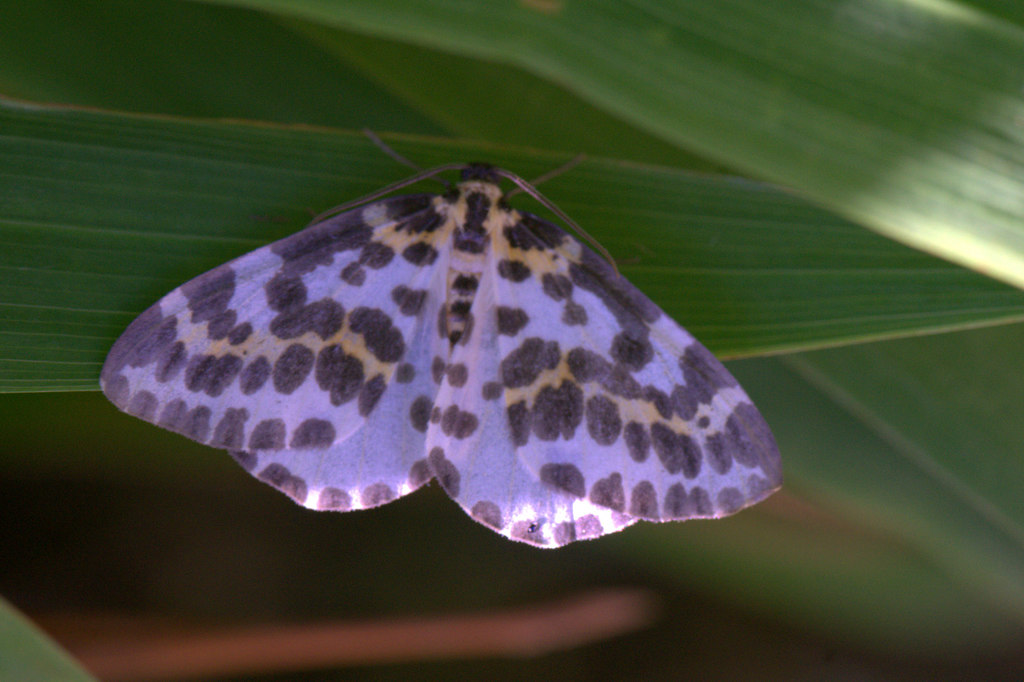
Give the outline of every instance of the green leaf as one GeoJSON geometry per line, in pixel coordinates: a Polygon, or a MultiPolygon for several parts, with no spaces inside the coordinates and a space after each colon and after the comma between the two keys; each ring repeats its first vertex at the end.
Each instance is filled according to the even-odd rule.
{"type": "Polygon", "coordinates": [[[517,67],[461,57],[434,50],[330,28],[309,22],[291,21],[285,23],[299,34],[315,41],[368,79],[373,79],[394,96],[415,107],[457,137],[492,141],[500,145],[518,145],[573,154],[584,153],[706,170],[717,170],[717,166],[669,145],[653,135],[638,130],[557,86],[517,67]]]}
{"type": "Polygon", "coordinates": [[[1024,134],[1018,121],[1024,98],[1017,66],[1024,58],[1024,30],[1004,18],[987,15],[967,4],[864,0],[839,6],[829,0],[806,0],[767,4],[753,0],[719,3],[689,0],[498,3],[457,0],[380,2],[361,0],[223,0],[227,4],[254,7],[448,51],[518,65],[564,86],[601,108],[680,147],[789,186],[843,214],[894,238],[1015,284],[1024,286],[1024,134]]]}
{"type": "Polygon", "coordinates": [[[50,1],[37,3],[14,3],[0,7],[0,25],[5,25],[9,39],[0,43],[0,83],[8,96],[110,109],[204,117],[224,117],[435,134],[444,131],[457,136],[578,153],[585,152],[690,167],[712,167],[650,135],[636,130],[568,92],[521,69],[327,27],[321,24],[208,5],[160,0],[128,4],[106,0],[50,1]],[[66,19],[55,26],[52,17],[56,12],[66,19]],[[49,49],[34,48],[45,41],[49,49]]]}
{"type": "MultiPolygon", "coordinates": [[[[296,231],[321,209],[361,196],[407,173],[360,134],[227,123],[186,121],[7,105],[0,108],[0,157],[5,158],[5,180],[0,186],[0,269],[0,313],[6,324],[0,338],[0,385],[5,390],[59,390],[93,388],[105,351],[134,316],[173,287],[235,256],[296,231]]],[[[546,193],[616,256],[624,273],[717,353],[733,356],[810,347],[923,331],[1020,319],[1024,313],[1024,293],[881,239],[785,194],[757,184],[592,159],[544,185],[546,193]]],[[[528,150],[422,139],[391,138],[397,149],[427,166],[464,158],[486,158],[529,177],[558,166],[567,158],[528,150]]]]}
{"type": "Polygon", "coordinates": [[[76,664],[43,633],[0,597],[0,679],[22,682],[85,682],[95,679],[76,664]]]}
{"type": "Polygon", "coordinates": [[[851,443],[865,442],[836,434],[838,449],[834,458],[808,452],[796,462],[808,486],[839,503],[855,504],[889,532],[910,533],[923,550],[951,574],[998,606],[1024,617],[1024,512],[1018,492],[1024,488],[1024,458],[1020,457],[1024,434],[1024,410],[1020,379],[1024,372],[1024,325],[808,353],[783,359],[784,366],[856,421],[879,446],[850,448],[851,443]]]}
{"type": "Polygon", "coordinates": [[[108,109],[187,116],[235,118],[358,128],[367,125],[365,111],[374,111],[376,129],[438,133],[444,130],[366,77],[352,70],[265,14],[202,4],[160,0],[142,2],[119,0],[50,0],[28,3],[0,4],[0,23],[5,29],[0,46],[0,92],[10,97],[108,109]]]}

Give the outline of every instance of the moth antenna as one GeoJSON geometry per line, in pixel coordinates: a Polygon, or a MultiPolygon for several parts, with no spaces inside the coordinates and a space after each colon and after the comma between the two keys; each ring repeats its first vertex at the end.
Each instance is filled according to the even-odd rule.
{"type": "Polygon", "coordinates": [[[363,128],[361,132],[382,151],[398,163],[405,165],[417,171],[422,171],[422,168],[410,160],[400,154],[385,142],[369,128],[363,128]]]}
{"type": "MultiPolygon", "coordinates": [[[[335,215],[385,196],[397,190],[435,176],[440,173],[452,170],[459,170],[465,167],[465,164],[453,164],[439,166],[431,169],[422,170],[418,173],[405,179],[398,181],[358,199],[327,209],[313,218],[310,224],[315,224],[335,215]]],[[[451,186],[447,182],[445,186],[451,186]]]]}
{"type": "MultiPolygon", "coordinates": [[[[529,184],[535,187],[564,173],[572,169],[586,159],[585,153],[581,153],[560,166],[553,169],[530,181],[529,184]]],[[[506,196],[511,196],[519,192],[518,188],[511,192],[506,196]]]]}

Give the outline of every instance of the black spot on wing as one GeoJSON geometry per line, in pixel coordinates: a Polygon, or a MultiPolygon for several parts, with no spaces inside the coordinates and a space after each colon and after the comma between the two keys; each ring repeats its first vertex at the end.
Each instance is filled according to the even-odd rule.
{"type": "Polygon", "coordinates": [[[717,506],[723,513],[728,514],[734,513],[743,507],[745,502],[745,498],[741,491],[734,487],[726,487],[719,491],[717,498],[717,506]]]}
{"type": "Polygon", "coordinates": [[[584,383],[595,381],[603,381],[611,371],[611,365],[603,356],[584,348],[578,347],[571,349],[567,355],[568,367],[577,381],[584,383]]]}
{"type": "Polygon", "coordinates": [[[539,472],[539,477],[542,482],[557,489],[568,493],[578,498],[582,498],[586,493],[586,485],[584,475],[575,465],[567,463],[550,463],[542,466],[539,472]]]}
{"type": "Polygon", "coordinates": [[[334,426],[328,421],[320,419],[310,418],[303,421],[295,430],[289,447],[300,449],[306,448],[319,449],[324,449],[333,444],[336,432],[334,426]]]}
{"type": "Polygon", "coordinates": [[[252,325],[248,322],[244,322],[244,323],[237,325],[228,332],[227,338],[230,344],[235,345],[239,345],[243,343],[252,335],[253,331],[252,325]]]}
{"type": "Polygon", "coordinates": [[[320,510],[347,511],[351,509],[352,503],[351,496],[347,492],[334,487],[328,487],[320,490],[317,507],[320,510]]]}
{"type": "Polygon", "coordinates": [[[635,335],[622,332],[613,337],[610,355],[615,361],[624,365],[632,371],[640,371],[653,357],[654,351],[646,333],[635,335]]]}
{"type": "Polygon", "coordinates": [[[580,539],[601,537],[605,531],[599,518],[591,513],[575,520],[575,537],[580,539]]]}
{"type": "Polygon", "coordinates": [[[361,499],[363,506],[368,508],[381,505],[391,501],[397,497],[391,487],[384,483],[380,482],[368,486],[361,491],[361,499]]]}
{"type": "Polygon", "coordinates": [[[546,341],[537,337],[531,337],[526,339],[503,359],[500,365],[500,375],[505,386],[511,388],[528,386],[536,380],[542,371],[553,369],[557,366],[560,359],[560,351],[557,341],[546,341]]]}
{"type": "Polygon", "coordinates": [[[210,408],[204,405],[200,405],[193,408],[185,413],[182,422],[180,432],[184,435],[197,441],[205,443],[208,440],[210,432],[210,422],[212,415],[210,408]]]}
{"type": "Polygon", "coordinates": [[[481,501],[474,504],[471,510],[471,516],[476,520],[495,529],[501,529],[503,525],[502,515],[499,507],[491,501],[481,501]]]}
{"type": "Polygon", "coordinates": [[[442,415],[440,424],[444,434],[459,439],[465,439],[474,433],[479,425],[479,421],[476,415],[468,411],[460,410],[458,406],[451,405],[444,410],[442,415]]]}
{"type": "Polygon", "coordinates": [[[545,294],[555,301],[561,301],[570,297],[572,293],[573,286],[571,280],[564,275],[551,273],[546,273],[541,277],[542,288],[545,294]]]}
{"type": "Polygon", "coordinates": [[[293,309],[301,306],[305,303],[308,293],[305,285],[300,277],[286,275],[282,273],[278,273],[264,284],[264,291],[268,305],[271,309],[281,312],[293,309]]]}
{"type": "Polygon", "coordinates": [[[588,316],[584,307],[572,301],[566,303],[561,319],[562,323],[571,326],[579,326],[586,325],[588,321],[588,316]]]}
{"type": "Polygon", "coordinates": [[[453,498],[457,498],[460,491],[460,474],[457,468],[451,461],[446,459],[443,449],[439,447],[434,447],[428,455],[427,460],[434,475],[444,490],[453,498]]]}
{"type": "Polygon", "coordinates": [[[380,309],[360,307],[351,312],[349,319],[349,327],[354,332],[363,335],[365,345],[376,358],[382,362],[396,363],[404,355],[405,349],[404,339],[400,331],[393,326],[391,318],[380,309]]]}
{"type": "Polygon", "coordinates": [[[340,273],[340,279],[348,284],[358,287],[362,286],[366,280],[366,271],[359,262],[353,261],[344,267],[340,273]]]}
{"type": "Polygon", "coordinates": [[[217,397],[226,389],[242,369],[242,360],[237,356],[230,354],[218,357],[213,355],[205,355],[197,354],[190,359],[185,369],[185,387],[189,390],[195,392],[203,392],[212,397],[217,397]]]}
{"type": "Polygon", "coordinates": [[[713,355],[698,343],[692,343],[678,360],[685,384],[674,389],[671,397],[675,410],[685,420],[691,420],[700,406],[710,404],[720,389],[735,386],[735,381],[713,355]]]}
{"type": "Polygon", "coordinates": [[[518,521],[512,524],[509,531],[511,537],[539,546],[547,545],[548,541],[543,532],[547,522],[545,519],[541,518],[532,521],[528,520],[518,521]]]}
{"type": "Polygon", "coordinates": [[[285,447],[286,429],[283,419],[278,418],[264,420],[258,423],[250,436],[248,447],[251,450],[279,450],[285,447]]]}
{"type": "Polygon", "coordinates": [[[357,357],[347,354],[340,345],[333,344],[320,350],[316,360],[315,378],[319,387],[330,394],[331,403],[336,406],[341,405],[355,398],[358,394],[365,377],[362,363],[357,357]]]}
{"type": "Polygon", "coordinates": [[[674,483],[666,493],[663,507],[665,519],[681,519],[697,517],[707,517],[715,512],[709,495],[703,487],[695,486],[688,493],[682,483],[674,483]]]}
{"type": "Polygon", "coordinates": [[[543,441],[555,441],[559,436],[570,441],[583,418],[583,394],[578,385],[570,381],[563,381],[558,388],[549,385],[544,387],[537,393],[532,410],[532,422],[534,434],[543,441]]]}
{"type": "Polygon", "coordinates": [[[382,375],[378,374],[361,386],[358,398],[358,409],[361,416],[368,416],[373,410],[386,388],[386,383],[382,375]]]}
{"type": "Polygon", "coordinates": [[[226,338],[229,333],[234,326],[237,320],[237,314],[235,310],[225,310],[217,315],[208,322],[207,331],[208,338],[212,340],[220,340],[226,338]]]}
{"type": "Polygon", "coordinates": [[[726,421],[723,431],[707,437],[707,447],[720,459],[731,458],[748,468],[760,468],[766,476],[770,485],[778,486],[782,481],[780,459],[776,444],[767,424],[754,406],[748,402],[736,406],[726,421]]]}
{"type": "Polygon", "coordinates": [[[270,331],[280,339],[292,339],[300,336],[308,332],[313,332],[325,340],[339,331],[343,323],[345,312],[343,306],[331,298],[324,298],[306,305],[292,307],[278,314],[270,323],[270,331]]]}
{"type": "Polygon", "coordinates": [[[274,389],[278,392],[286,395],[293,392],[304,383],[314,364],[314,352],[302,344],[295,343],[288,346],[274,364],[272,373],[274,389]]]}
{"type": "Polygon", "coordinates": [[[414,366],[408,363],[402,363],[397,368],[395,374],[395,379],[398,383],[407,384],[412,382],[417,374],[414,366]]]}
{"type": "Polygon", "coordinates": [[[613,394],[624,398],[628,400],[635,400],[641,397],[642,393],[642,387],[636,379],[632,376],[627,368],[624,365],[618,364],[613,366],[610,372],[600,383],[603,388],[613,394]]]}
{"type": "Polygon", "coordinates": [[[370,241],[363,249],[358,260],[361,265],[365,265],[373,269],[380,269],[388,265],[394,257],[394,250],[389,246],[378,242],[370,241]]]}
{"type": "Polygon", "coordinates": [[[523,262],[504,259],[499,261],[497,269],[500,276],[513,282],[519,282],[523,281],[529,277],[531,273],[530,268],[523,262]]]}
{"type": "Polygon", "coordinates": [[[125,409],[126,412],[147,421],[152,421],[155,415],[158,404],[156,397],[150,392],[145,390],[141,390],[134,394],[125,409]]]}
{"type": "Polygon", "coordinates": [[[503,234],[510,247],[521,250],[542,249],[549,248],[537,236],[532,233],[524,222],[521,221],[513,225],[507,226],[503,229],[503,234]]]}
{"type": "Polygon", "coordinates": [[[246,395],[250,395],[261,388],[269,377],[271,373],[271,366],[269,361],[266,357],[261,355],[254,359],[242,370],[239,381],[242,392],[246,395]]]}
{"type": "Polygon", "coordinates": [[[403,258],[413,265],[420,266],[432,265],[438,256],[438,251],[428,243],[420,241],[409,245],[403,250],[402,254],[403,258]]]}
{"type": "Polygon", "coordinates": [[[431,368],[431,375],[434,382],[440,384],[446,372],[446,365],[444,360],[439,356],[435,356],[432,361],[431,368]]]}
{"type": "Polygon", "coordinates": [[[109,400],[119,407],[123,408],[130,398],[131,392],[129,383],[127,377],[122,374],[119,374],[102,378],[102,390],[109,400]]]}
{"type": "Polygon", "coordinates": [[[525,311],[521,308],[515,308],[503,306],[499,306],[496,310],[498,333],[503,335],[514,336],[518,334],[529,321],[529,317],[525,311]]]}
{"type": "Polygon", "coordinates": [[[640,481],[633,489],[631,493],[629,511],[630,515],[641,518],[653,520],[659,520],[659,516],[657,495],[654,487],[652,483],[648,481],[640,481]]]}
{"type": "Polygon", "coordinates": [[[693,479],[700,472],[702,460],[702,453],[697,443],[689,436],[685,434],[678,434],[665,424],[659,422],[650,426],[651,440],[655,452],[667,471],[672,474],[681,473],[688,479],[693,479]]]}
{"type": "Polygon", "coordinates": [[[646,427],[642,424],[631,420],[624,428],[623,435],[630,456],[635,462],[642,463],[647,459],[651,445],[651,440],[646,427]]]}
{"type": "Polygon", "coordinates": [[[447,367],[445,373],[449,384],[454,387],[459,388],[465,385],[468,380],[469,374],[467,366],[463,363],[456,363],[447,367]]]}
{"type": "Polygon", "coordinates": [[[211,410],[205,406],[199,406],[189,409],[186,403],[180,399],[176,399],[165,405],[157,424],[163,427],[179,433],[199,442],[206,442],[210,433],[210,421],[212,414],[211,410]]]}
{"type": "Polygon", "coordinates": [[[417,488],[429,481],[433,477],[433,473],[430,468],[429,463],[424,459],[420,459],[413,463],[407,475],[408,482],[413,488],[417,488]]]}
{"type": "Polygon", "coordinates": [[[218,447],[231,450],[241,449],[244,443],[244,426],[249,417],[249,412],[244,408],[227,408],[223,416],[214,429],[213,435],[209,443],[213,447],[218,447]]]}
{"type": "Polygon", "coordinates": [[[270,484],[286,494],[300,504],[304,502],[309,492],[305,480],[293,475],[284,465],[278,463],[272,463],[258,474],[258,478],[270,484]]]}
{"type": "Polygon", "coordinates": [[[409,414],[410,422],[414,429],[421,432],[426,432],[430,416],[432,406],[432,402],[429,397],[420,395],[416,398],[411,405],[409,414]]]}
{"type": "Polygon", "coordinates": [[[161,352],[155,373],[155,379],[161,383],[169,381],[177,376],[186,365],[188,358],[185,345],[182,341],[176,341],[161,352]]]}
{"type": "Polygon", "coordinates": [[[611,474],[608,478],[598,480],[591,489],[589,499],[596,505],[618,511],[624,511],[625,507],[625,495],[622,483],[622,478],[620,474],[616,472],[611,474]]]}
{"type": "Polygon", "coordinates": [[[552,533],[553,539],[556,545],[561,546],[577,540],[577,531],[575,523],[567,521],[557,523],[553,526],[552,533]]]}
{"type": "Polygon", "coordinates": [[[618,407],[615,402],[603,395],[596,395],[588,399],[586,403],[586,415],[588,431],[593,440],[600,445],[611,445],[617,440],[622,428],[622,423],[618,407]]]}
{"type": "Polygon", "coordinates": [[[527,444],[529,440],[532,424],[532,415],[524,400],[521,400],[508,406],[506,410],[510,433],[511,440],[515,446],[523,446],[527,444]]]}
{"type": "Polygon", "coordinates": [[[422,289],[412,289],[403,284],[396,287],[392,290],[391,295],[393,302],[398,306],[400,311],[403,315],[412,316],[417,315],[421,310],[427,295],[427,291],[422,289]]]}
{"type": "Polygon", "coordinates": [[[192,322],[197,324],[206,321],[210,321],[226,311],[229,303],[235,292],[235,271],[230,265],[226,264],[199,276],[181,286],[180,290],[188,300],[188,307],[192,314],[192,322]]]}

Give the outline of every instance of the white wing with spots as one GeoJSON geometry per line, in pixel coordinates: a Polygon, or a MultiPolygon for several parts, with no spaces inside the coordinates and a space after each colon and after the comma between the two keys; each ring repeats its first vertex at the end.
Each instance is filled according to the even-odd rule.
{"type": "Polygon", "coordinates": [[[111,349],[101,374],[103,392],[122,410],[211,446],[228,450],[247,470],[311,508],[345,510],[377,506],[407,493],[434,477],[472,517],[512,539],[550,548],[607,534],[641,520],[663,521],[728,515],[767,496],[781,484],[779,455],[769,429],[742,389],[712,355],[603,261],[553,224],[508,208],[496,183],[505,173],[481,164],[463,169],[463,182],[443,196],[409,195],[379,201],[339,215],[206,273],[171,292],[133,322],[111,349]]]}
{"type": "Polygon", "coordinates": [[[725,516],[767,497],[781,485],[780,459],[771,432],[750,400],[723,366],[698,342],[602,260],[553,225],[528,215],[522,223],[530,232],[492,234],[493,255],[473,307],[475,318],[472,340],[455,348],[451,362],[473,368],[463,389],[442,384],[439,406],[458,405],[480,421],[477,429],[465,439],[438,426],[427,435],[434,470],[448,472],[448,490],[471,515],[509,537],[542,546],[555,546],[616,531],[639,520],[661,521],[725,516]]]}
{"type": "Polygon", "coordinates": [[[437,393],[427,368],[443,344],[435,332],[444,297],[448,255],[444,225],[433,206],[434,196],[416,195],[385,200],[332,218],[217,268],[177,288],[141,315],[115,343],[102,370],[101,383],[106,396],[125,411],[211,446],[227,449],[252,473],[313,509],[369,508],[409,492],[426,480],[414,464],[423,459],[425,419],[418,429],[410,414],[417,397],[437,393]]]}

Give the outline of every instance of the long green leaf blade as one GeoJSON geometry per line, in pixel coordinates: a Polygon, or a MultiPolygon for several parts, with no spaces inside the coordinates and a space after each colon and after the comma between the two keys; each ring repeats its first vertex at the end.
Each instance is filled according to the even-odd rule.
{"type": "Polygon", "coordinates": [[[791,187],[847,216],[906,243],[1024,287],[1024,131],[1019,124],[1024,98],[1020,65],[1024,60],[1024,30],[1004,17],[987,15],[968,3],[867,0],[837,4],[829,0],[799,0],[792,2],[665,0],[518,3],[400,0],[384,4],[367,0],[223,0],[436,48],[520,65],[561,84],[608,111],[679,146],[791,187]]]}
{"type": "MultiPolygon", "coordinates": [[[[174,286],[233,257],[299,229],[322,208],[358,197],[407,174],[360,134],[240,124],[137,117],[6,104],[0,108],[0,151],[5,173],[0,186],[0,320],[0,384],[6,390],[59,390],[93,388],[105,351],[134,316],[174,286]]],[[[1024,317],[1024,293],[880,238],[764,185],[594,159],[544,185],[545,192],[612,252],[625,274],[720,355],[732,356],[797,349],[918,332],[1011,321],[1024,317]]],[[[532,151],[416,139],[392,139],[398,150],[428,166],[457,160],[486,158],[529,177],[558,166],[565,158],[532,151]]]]}

